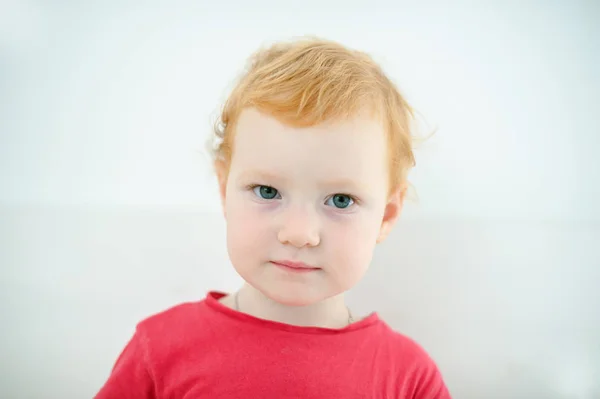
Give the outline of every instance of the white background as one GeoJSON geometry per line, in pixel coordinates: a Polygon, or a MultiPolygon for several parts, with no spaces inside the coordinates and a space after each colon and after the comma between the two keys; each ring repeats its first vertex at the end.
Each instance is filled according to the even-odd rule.
{"type": "Polygon", "coordinates": [[[273,40],[313,33],[371,53],[423,117],[422,134],[437,128],[437,134],[420,146],[411,180],[416,190],[394,235],[377,250],[370,274],[350,295],[351,305],[359,312],[377,311],[395,328],[419,341],[438,363],[455,398],[600,398],[600,117],[600,5],[592,1],[537,1],[383,2],[241,2],[3,1],[0,7],[0,398],[91,398],[106,379],[114,361],[140,319],[179,302],[202,298],[208,289],[233,290],[241,283],[228,262],[216,188],[204,147],[216,114],[250,53],[273,40]]]}

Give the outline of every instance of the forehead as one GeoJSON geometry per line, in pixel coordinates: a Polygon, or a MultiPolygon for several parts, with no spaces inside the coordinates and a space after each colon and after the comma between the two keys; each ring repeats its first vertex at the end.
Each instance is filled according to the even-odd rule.
{"type": "Polygon", "coordinates": [[[358,115],[348,120],[326,123],[311,127],[299,128],[286,125],[273,118],[254,109],[245,109],[240,115],[235,134],[232,167],[236,164],[244,168],[261,168],[288,174],[300,173],[317,175],[334,174],[340,178],[369,179],[383,175],[387,179],[387,145],[385,132],[380,122],[367,116],[358,115]]]}

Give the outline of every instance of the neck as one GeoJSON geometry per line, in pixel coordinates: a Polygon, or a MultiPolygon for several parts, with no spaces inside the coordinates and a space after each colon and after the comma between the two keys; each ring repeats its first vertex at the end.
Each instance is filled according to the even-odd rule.
{"type": "MultiPolygon", "coordinates": [[[[303,306],[290,306],[281,304],[269,298],[253,287],[246,283],[234,296],[237,295],[238,308],[237,310],[255,317],[287,324],[299,326],[308,326],[328,328],[343,328],[349,324],[349,311],[345,304],[343,294],[338,295],[324,300],[314,304],[303,306]]],[[[235,298],[232,298],[233,303],[230,304],[235,306],[235,298]]]]}

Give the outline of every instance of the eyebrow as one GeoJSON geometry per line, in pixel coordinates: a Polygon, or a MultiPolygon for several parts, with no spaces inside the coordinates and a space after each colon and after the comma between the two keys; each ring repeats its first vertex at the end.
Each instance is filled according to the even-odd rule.
{"type": "Polygon", "coordinates": [[[279,176],[269,172],[252,170],[248,170],[241,173],[238,178],[238,181],[249,180],[259,180],[276,181],[280,182],[284,179],[279,176]]]}
{"type": "Polygon", "coordinates": [[[319,184],[320,187],[341,187],[347,189],[352,192],[360,192],[364,190],[364,186],[357,184],[357,182],[351,179],[347,178],[340,178],[338,179],[334,179],[326,181],[320,181],[319,184]]]}
{"type": "MultiPolygon", "coordinates": [[[[273,184],[278,184],[285,180],[285,178],[279,175],[264,171],[249,170],[241,173],[237,181],[250,180],[257,180],[261,181],[276,182],[273,184]]],[[[363,191],[365,188],[352,179],[348,178],[339,178],[337,179],[327,180],[318,182],[318,186],[323,188],[330,187],[341,187],[349,190],[350,191],[363,191]]]]}

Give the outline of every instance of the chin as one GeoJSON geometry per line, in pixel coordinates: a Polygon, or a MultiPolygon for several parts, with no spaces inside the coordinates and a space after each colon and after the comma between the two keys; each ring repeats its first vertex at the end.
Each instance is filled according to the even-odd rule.
{"type": "Polygon", "coordinates": [[[265,296],[274,301],[283,305],[290,306],[308,306],[319,302],[327,298],[326,297],[310,290],[302,290],[286,289],[283,287],[279,288],[261,287],[257,287],[265,296]]]}

